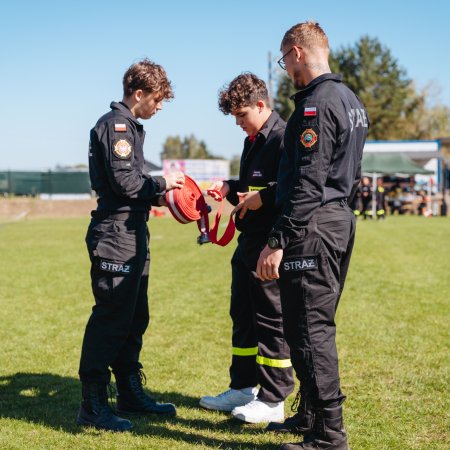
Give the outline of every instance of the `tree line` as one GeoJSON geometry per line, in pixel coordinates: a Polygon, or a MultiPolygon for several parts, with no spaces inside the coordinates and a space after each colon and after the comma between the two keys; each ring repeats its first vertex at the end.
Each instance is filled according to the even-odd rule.
{"type": "MultiPolygon", "coordinates": [[[[377,140],[405,140],[434,139],[450,135],[450,111],[449,107],[439,102],[436,86],[430,84],[419,90],[413,81],[407,77],[406,71],[400,67],[399,63],[392,55],[389,49],[382,45],[378,39],[365,36],[352,46],[344,47],[330,53],[330,67],[332,72],[341,74],[345,83],[358,95],[366,107],[371,124],[369,131],[368,139],[377,140]]],[[[282,73],[279,79],[276,95],[274,100],[275,108],[286,121],[294,109],[294,104],[290,98],[296,91],[287,74],[282,73]]]]}
{"type": "MultiPolygon", "coordinates": [[[[439,92],[437,87],[431,83],[422,88],[418,88],[388,49],[376,38],[364,36],[355,44],[332,51],[330,57],[330,67],[332,72],[341,74],[345,83],[360,97],[366,107],[371,124],[368,139],[377,140],[408,140],[435,139],[441,137],[450,136],[450,108],[439,101],[439,92]]],[[[182,139],[180,136],[169,136],[163,145],[160,159],[223,159],[212,154],[204,141],[197,139],[193,134],[182,139]]],[[[275,109],[286,121],[294,110],[294,104],[290,97],[297,91],[285,71],[278,76],[277,88],[274,103],[275,109]]],[[[235,155],[232,159],[231,174],[236,175],[239,170],[239,157],[235,155]]]]}

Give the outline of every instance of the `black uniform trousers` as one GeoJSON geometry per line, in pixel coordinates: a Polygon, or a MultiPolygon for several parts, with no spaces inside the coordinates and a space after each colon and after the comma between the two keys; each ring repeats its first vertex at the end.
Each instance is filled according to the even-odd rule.
{"type": "Polygon", "coordinates": [[[144,214],[130,213],[126,220],[116,220],[109,218],[102,220],[92,219],[86,237],[86,242],[91,262],[91,275],[92,289],[95,299],[95,304],[85,330],[79,372],[81,381],[88,383],[109,383],[111,377],[110,366],[116,375],[126,375],[142,368],[139,357],[142,346],[142,337],[149,323],[149,313],[147,291],[150,259],[149,252],[149,235],[144,214]]]}
{"type": "Polygon", "coordinates": [[[301,385],[301,392],[310,398],[313,408],[332,407],[342,404],[346,397],[341,393],[338,363],[338,358],[335,339],[336,334],[335,315],[347,273],[354,242],[356,217],[344,201],[330,203],[319,208],[303,231],[303,236],[290,242],[284,251],[283,259],[280,266],[280,288],[282,304],[285,336],[290,348],[292,363],[301,385]]]}
{"type": "Polygon", "coordinates": [[[247,235],[243,233],[238,237],[238,246],[231,260],[232,270],[231,301],[230,313],[233,324],[232,342],[233,352],[230,374],[231,379],[230,388],[239,389],[260,385],[258,397],[261,401],[274,402],[283,401],[292,391],[294,387],[292,368],[289,355],[289,349],[283,335],[283,328],[281,306],[278,283],[274,280],[262,282],[256,278],[256,266],[259,255],[267,241],[267,234],[247,235]]]}
{"type": "Polygon", "coordinates": [[[368,196],[370,197],[362,197],[361,200],[362,205],[361,214],[362,215],[365,217],[370,214],[370,204],[372,200],[372,196],[368,196]]]}

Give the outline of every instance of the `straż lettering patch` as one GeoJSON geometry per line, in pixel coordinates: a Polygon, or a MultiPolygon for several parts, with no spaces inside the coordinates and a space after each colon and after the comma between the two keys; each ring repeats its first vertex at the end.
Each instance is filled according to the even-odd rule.
{"type": "Polygon", "coordinates": [[[99,269],[103,271],[120,274],[126,275],[131,273],[132,267],[130,264],[120,263],[115,263],[104,259],[100,259],[99,262],[99,269]]]}
{"type": "Polygon", "coordinates": [[[302,257],[295,259],[290,260],[286,260],[282,262],[282,269],[286,272],[295,272],[300,271],[313,270],[318,268],[318,261],[316,255],[311,257],[302,257]]]}

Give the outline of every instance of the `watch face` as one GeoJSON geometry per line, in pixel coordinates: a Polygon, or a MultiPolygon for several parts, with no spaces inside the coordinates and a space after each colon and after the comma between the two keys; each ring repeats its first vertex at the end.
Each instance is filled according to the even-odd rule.
{"type": "Polygon", "coordinates": [[[268,242],[268,244],[269,248],[274,249],[279,248],[280,246],[278,241],[277,238],[273,237],[269,237],[268,242]]]}

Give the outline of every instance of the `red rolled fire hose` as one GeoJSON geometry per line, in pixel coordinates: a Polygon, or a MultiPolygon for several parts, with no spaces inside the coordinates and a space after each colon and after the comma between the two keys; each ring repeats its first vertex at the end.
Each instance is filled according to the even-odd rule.
{"type": "Polygon", "coordinates": [[[173,189],[165,193],[165,198],[169,209],[173,217],[179,222],[185,224],[195,221],[201,234],[198,239],[199,244],[210,242],[220,246],[226,246],[233,238],[235,231],[235,226],[232,215],[230,215],[229,221],[223,236],[217,240],[217,236],[222,210],[223,202],[223,198],[218,190],[208,190],[208,194],[212,194],[214,198],[220,202],[212,228],[209,230],[208,206],[200,189],[193,179],[185,174],[185,183],[181,189],[173,189]]]}

